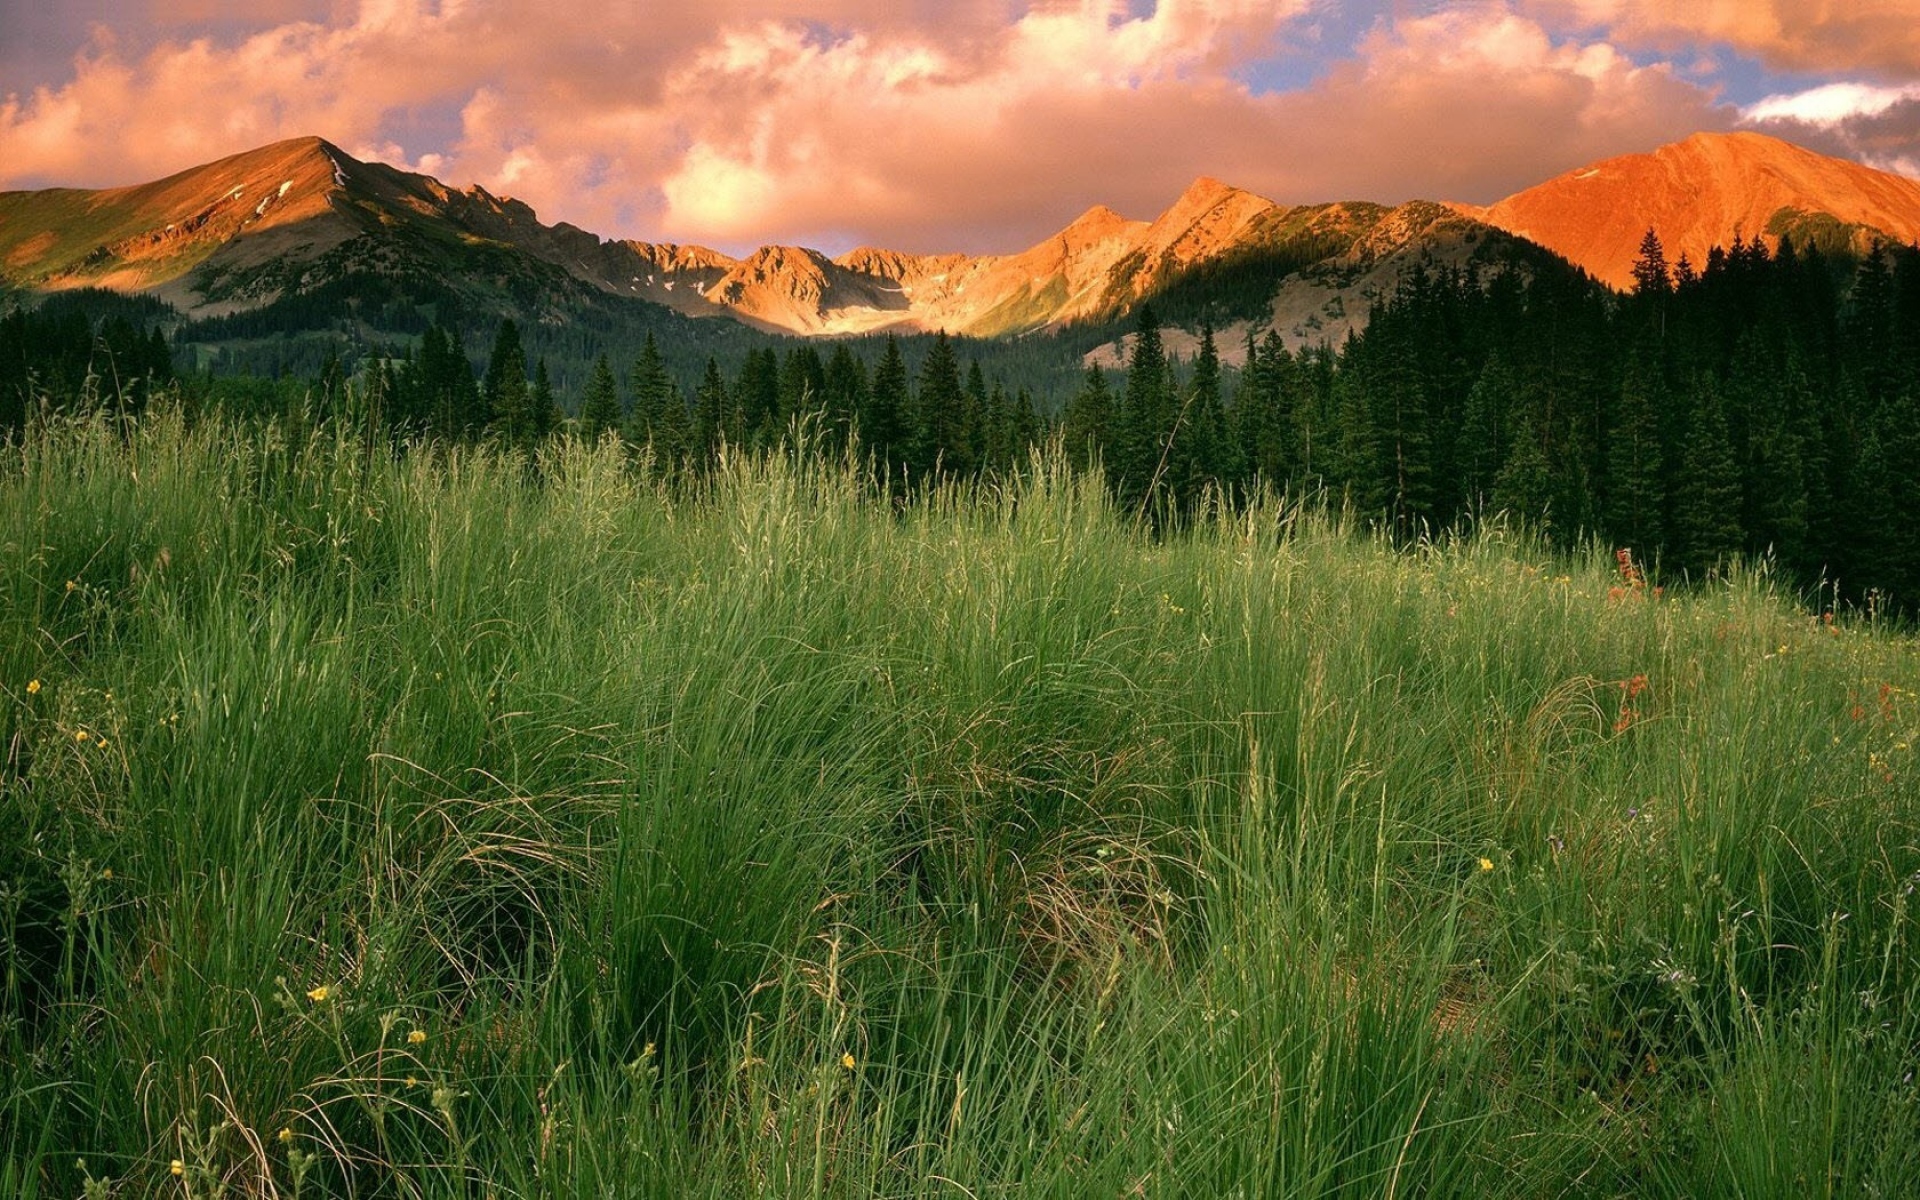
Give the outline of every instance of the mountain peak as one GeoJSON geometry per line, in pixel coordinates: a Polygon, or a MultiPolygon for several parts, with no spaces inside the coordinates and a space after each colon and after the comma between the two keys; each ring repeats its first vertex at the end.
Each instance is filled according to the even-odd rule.
{"type": "Polygon", "coordinates": [[[1920,182],[1819,154],[1789,142],[1752,131],[1701,132],[1646,153],[1619,156],[1576,169],[1480,210],[1463,210],[1509,232],[1546,246],[1616,288],[1631,286],[1633,263],[1643,236],[1650,227],[1659,236],[1669,262],[1684,254],[1700,264],[1713,245],[1727,245],[1736,237],[1763,237],[1774,243],[1809,214],[1825,214],[1864,239],[1876,233],[1905,241],[1920,238],[1920,182]]]}
{"type": "Polygon", "coordinates": [[[1116,234],[1135,224],[1113,209],[1103,204],[1097,204],[1089,208],[1063,229],[1060,236],[1069,241],[1093,240],[1116,234]]]}
{"type": "Polygon", "coordinates": [[[1203,175],[1191,182],[1176,202],[1175,207],[1196,204],[1211,206],[1232,195],[1243,191],[1214,177],[1203,175]]]}

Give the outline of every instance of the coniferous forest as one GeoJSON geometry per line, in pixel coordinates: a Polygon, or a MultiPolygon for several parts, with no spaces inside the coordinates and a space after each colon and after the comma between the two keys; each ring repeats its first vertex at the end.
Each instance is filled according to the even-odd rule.
{"type": "MultiPolygon", "coordinates": [[[[1497,513],[1528,521],[1564,547],[1588,538],[1628,551],[1665,584],[1705,578],[1738,557],[1762,560],[1809,599],[1912,608],[1920,591],[1920,444],[1920,252],[1882,245],[1863,259],[1737,239],[1701,264],[1670,262],[1649,230],[1629,295],[1611,293],[1572,268],[1416,271],[1344,345],[1288,349],[1274,333],[1247,342],[1227,368],[1211,328],[1189,362],[1168,355],[1151,302],[1123,322],[1024,340],[1018,348],[936,334],[810,342],[766,337],[729,360],[693,357],[649,333],[630,363],[575,345],[557,387],[545,355],[530,353],[513,319],[455,329],[427,322],[419,340],[328,356],[317,372],[274,379],[181,375],[187,400],[245,414],[359,422],[397,440],[498,441],[527,450],[566,427],[591,439],[613,432],[658,463],[697,472],[725,446],[752,449],[784,444],[799,430],[812,448],[837,457],[855,446],[896,493],[933,478],[1007,473],[1055,433],[1078,463],[1099,464],[1118,502],[1159,525],[1215,500],[1238,504],[1265,488],[1328,500],[1409,541],[1497,513]],[[1077,388],[1060,385],[1068,370],[1034,366],[1124,338],[1125,369],[1083,368],[1077,388]]],[[[36,406],[60,407],[90,393],[136,410],[177,375],[154,305],[112,300],[94,325],[83,303],[54,303],[0,319],[0,426],[15,430],[36,406]]]]}

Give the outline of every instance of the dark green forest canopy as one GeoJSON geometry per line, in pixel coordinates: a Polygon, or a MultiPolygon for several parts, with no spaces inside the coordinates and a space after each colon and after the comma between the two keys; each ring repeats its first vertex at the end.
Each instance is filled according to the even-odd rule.
{"type": "MultiPolygon", "coordinates": [[[[1211,493],[1233,501],[1268,487],[1345,502],[1407,541],[1500,510],[1539,524],[1564,545],[1596,536],[1668,582],[1703,578],[1736,556],[1767,557],[1799,587],[1912,608],[1920,588],[1920,366],[1920,251],[1883,245],[1864,259],[1739,240],[1701,264],[1669,263],[1650,233],[1629,295],[1616,295],[1567,267],[1416,270],[1345,345],[1290,350],[1271,332],[1241,348],[1244,366],[1223,367],[1205,306],[1186,293],[1161,299],[1203,327],[1201,348],[1184,363],[1167,351],[1154,303],[1109,326],[999,341],[886,335],[816,343],[650,310],[638,338],[600,301],[567,323],[504,323],[366,281],[213,322],[174,323],[174,352],[199,354],[197,338],[254,337],[226,366],[264,363],[278,326],[306,329],[327,305],[378,316],[368,325],[416,333],[394,348],[290,338],[270,378],[234,378],[181,367],[186,402],[264,415],[289,412],[377,423],[397,438],[504,439],[528,448],[573,421],[590,434],[607,430],[695,471],[724,445],[776,447],[804,427],[810,445],[834,455],[857,443],[898,488],[938,474],[1007,472],[1057,428],[1080,463],[1099,463],[1116,495],[1146,518],[1174,521],[1211,493]],[[1121,373],[1084,365],[1084,351],[1131,332],[1121,373]]],[[[0,321],[0,423],[16,428],[37,408],[100,395],[133,410],[175,378],[175,356],[158,332],[172,315],[157,303],[100,295],[58,298],[0,321]]]]}

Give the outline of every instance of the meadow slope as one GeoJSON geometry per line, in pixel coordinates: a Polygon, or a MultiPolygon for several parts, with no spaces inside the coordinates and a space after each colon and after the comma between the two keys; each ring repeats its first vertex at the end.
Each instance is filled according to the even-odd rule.
{"type": "Polygon", "coordinates": [[[1569,562],[1499,529],[1399,552],[1310,509],[1275,502],[1159,540],[1136,531],[1089,478],[1042,458],[1016,483],[877,503],[857,472],[779,456],[730,461],[702,488],[668,488],[609,446],[559,441],[534,465],[481,452],[390,454],[333,437],[156,417],[137,427],[63,421],[0,453],[0,972],[0,1193],[23,1196],[1894,1196],[1920,1177],[1920,964],[1914,940],[1920,648],[1862,617],[1811,618],[1751,572],[1677,598],[1635,584],[1605,549],[1569,562]]]}

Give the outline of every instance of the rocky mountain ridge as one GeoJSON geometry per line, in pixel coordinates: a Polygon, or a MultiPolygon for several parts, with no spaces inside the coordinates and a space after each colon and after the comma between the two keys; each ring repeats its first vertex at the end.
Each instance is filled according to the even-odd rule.
{"type": "Polygon", "coordinates": [[[0,193],[0,278],[14,288],[40,292],[87,286],[156,294],[195,316],[244,311],[360,271],[452,281],[489,303],[523,309],[543,296],[559,307],[569,287],[642,300],[695,317],[729,317],[769,331],[813,336],[901,329],[997,336],[1119,318],[1143,300],[1180,290],[1219,292],[1225,345],[1272,328],[1291,344],[1340,339],[1410,270],[1512,257],[1522,239],[1550,250],[1616,287],[1625,286],[1642,234],[1654,227],[1675,259],[1742,236],[1793,236],[1862,245],[1873,237],[1920,240],[1920,184],[1754,134],[1702,134],[1646,155],[1625,156],[1573,171],[1487,207],[1417,201],[1391,207],[1361,202],[1286,206],[1212,178],[1197,179],[1165,212],[1146,222],[1096,204],[1056,234],[1016,253],[918,255],[867,246],[833,258],[800,246],[766,246],[741,259],[700,246],[605,239],[566,223],[545,225],[525,203],[351,157],[318,137],[283,142],[132,188],[0,193]]]}

